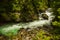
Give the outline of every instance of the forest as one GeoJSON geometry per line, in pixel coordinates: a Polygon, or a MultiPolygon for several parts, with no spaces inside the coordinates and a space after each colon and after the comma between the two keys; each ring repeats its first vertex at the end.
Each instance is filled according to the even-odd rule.
{"type": "Polygon", "coordinates": [[[60,40],[60,0],[0,0],[0,40],[60,40]]]}

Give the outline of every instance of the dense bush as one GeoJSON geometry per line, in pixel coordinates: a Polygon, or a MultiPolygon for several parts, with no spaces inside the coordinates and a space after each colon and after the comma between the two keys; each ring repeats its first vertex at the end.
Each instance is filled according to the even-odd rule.
{"type": "MultiPolygon", "coordinates": [[[[0,13],[3,15],[3,13],[7,13],[5,15],[9,16],[9,17],[12,17],[11,22],[12,20],[16,20],[16,18],[15,18],[16,16],[13,17],[13,16],[9,16],[11,13],[15,15],[16,12],[20,14],[16,14],[16,15],[22,14],[18,17],[17,18],[20,18],[21,20],[20,21],[33,21],[33,20],[37,20],[39,16],[38,16],[38,14],[40,11],[45,11],[48,8],[47,4],[48,4],[48,1],[47,0],[0,0],[0,3],[1,5],[0,5],[0,13]]],[[[2,18],[2,21],[3,19],[6,19],[6,20],[9,19],[8,17],[4,18],[4,16],[2,16],[3,18],[2,18]],[[6,19],[7,18],[7,19],[6,19]]]]}
{"type": "Polygon", "coordinates": [[[59,27],[60,27],[60,0],[58,1],[56,0],[51,3],[54,3],[50,5],[54,5],[51,7],[53,8],[55,17],[54,22],[52,22],[53,25],[59,27]]]}
{"type": "Polygon", "coordinates": [[[0,0],[0,15],[1,17],[0,18],[1,18],[1,20],[4,20],[5,19],[6,21],[10,21],[11,20],[12,21],[13,20],[17,21],[17,18],[19,21],[33,21],[33,20],[37,20],[39,16],[38,13],[44,11],[49,7],[51,7],[53,9],[54,12],[54,15],[55,15],[55,19],[54,19],[54,22],[52,22],[52,25],[54,25],[54,26],[60,26],[60,0],[58,1],[57,0],[0,0]],[[18,15],[17,17],[16,15],[18,15]],[[21,14],[19,15],[19,14],[21,14]],[[17,14],[16,14],[17,13],[17,14]],[[13,17],[14,16],[14,17],[13,17]]]}

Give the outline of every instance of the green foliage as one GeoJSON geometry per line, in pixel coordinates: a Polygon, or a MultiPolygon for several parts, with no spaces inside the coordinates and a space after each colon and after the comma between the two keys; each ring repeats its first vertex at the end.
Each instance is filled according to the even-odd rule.
{"type": "Polygon", "coordinates": [[[48,5],[48,1],[46,0],[39,0],[38,5],[39,3],[38,7],[40,8],[37,9],[44,11],[48,8],[47,3],[48,5]]]}
{"type": "Polygon", "coordinates": [[[53,0],[53,3],[52,1],[50,5],[52,6],[54,13],[56,17],[55,18],[53,23],[52,21],[52,25],[55,26],[60,27],[60,0],[59,1],[55,0],[53,0]]]}
{"type": "MultiPolygon", "coordinates": [[[[0,5],[1,3],[0,8],[0,13],[4,13],[2,12],[7,13],[8,17],[10,14],[11,13],[13,13],[11,12],[16,13],[17,12],[21,14],[21,20],[24,21],[30,21],[37,20],[39,16],[38,15],[39,11],[42,10],[40,11],[45,11],[46,9],[47,7],[48,9],[47,3],[48,5],[48,1],[46,0],[1,0],[1,1],[0,5]],[[27,15],[28,15],[28,16],[27,17],[27,15]]],[[[16,19],[16,16],[13,18],[16,19]]],[[[11,16],[12,18],[14,17],[12,16],[11,16]]],[[[18,16],[18,18],[19,18],[19,17],[18,16]]]]}
{"type": "Polygon", "coordinates": [[[53,0],[50,5],[51,9],[52,7],[54,12],[55,18],[52,23],[54,29],[52,31],[53,36],[52,34],[52,36],[54,40],[60,40],[60,0],[56,1],[58,0],[53,0]]]}
{"type": "Polygon", "coordinates": [[[57,9],[57,10],[60,15],[60,8],[57,9]]]}
{"type": "Polygon", "coordinates": [[[52,25],[59,27],[60,27],[60,22],[55,21],[51,23],[54,24],[52,25]]]}
{"type": "Polygon", "coordinates": [[[20,21],[20,13],[10,13],[9,18],[10,16],[11,20],[18,22],[20,21]]]}
{"type": "Polygon", "coordinates": [[[32,39],[35,40],[33,39],[38,40],[50,40],[51,39],[51,35],[49,34],[47,33],[49,32],[47,32],[42,29],[36,34],[36,38],[32,39]],[[48,36],[47,37],[47,35],[48,35],[48,36]]]}

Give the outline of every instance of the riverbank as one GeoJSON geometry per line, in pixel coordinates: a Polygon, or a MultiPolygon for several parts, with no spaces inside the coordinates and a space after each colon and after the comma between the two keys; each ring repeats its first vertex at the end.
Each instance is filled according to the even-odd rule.
{"type": "Polygon", "coordinates": [[[44,28],[39,27],[37,28],[32,29],[28,28],[26,29],[22,28],[19,30],[17,35],[13,36],[8,39],[8,37],[2,36],[0,36],[0,40],[34,40],[35,39],[39,40],[41,39],[36,37],[36,36],[41,34],[42,35],[51,35],[47,32],[50,32],[47,30],[50,30],[46,28],[48,27],[44,28]],[[40,34],[37,33],[41,32],[40,33],[40,34]]]}

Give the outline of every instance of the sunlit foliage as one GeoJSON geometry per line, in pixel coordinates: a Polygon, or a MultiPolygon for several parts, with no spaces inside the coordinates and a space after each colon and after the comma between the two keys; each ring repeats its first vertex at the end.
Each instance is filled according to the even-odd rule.
{"type": "MultiPolygon", "coordinates": [[[[47,4],[48,6],[48,1],[46,0],[0,0],[1,4],[0,2],[1,6],[0,4],[0,13],[3,13],[1,14],[5,13],[7,13],[5,14],[9,16],[11,14],[9,13],[14,13],[12,14],[17,13],[21,14],[18,18],[22,20],[19,21],[30,21],[37,20],[39,16],[38,17],[38,13],[41,11],[45,11],[48,7],[47,4]]],[[[12,18],[13,19],[9,19],[12,21],[14,19],[15,20],[17,20],[13,18],[12,16],[9,17],[12,17],[12,18]]],[[[18,15],[19,14],[17,14],[17,15],[18,15]]],[[[4,17],[4,16],[3,15],[3,17],[4,17]]],[[[7,19],[8,19],[8,18],[7,17],[7,19]]]]}

